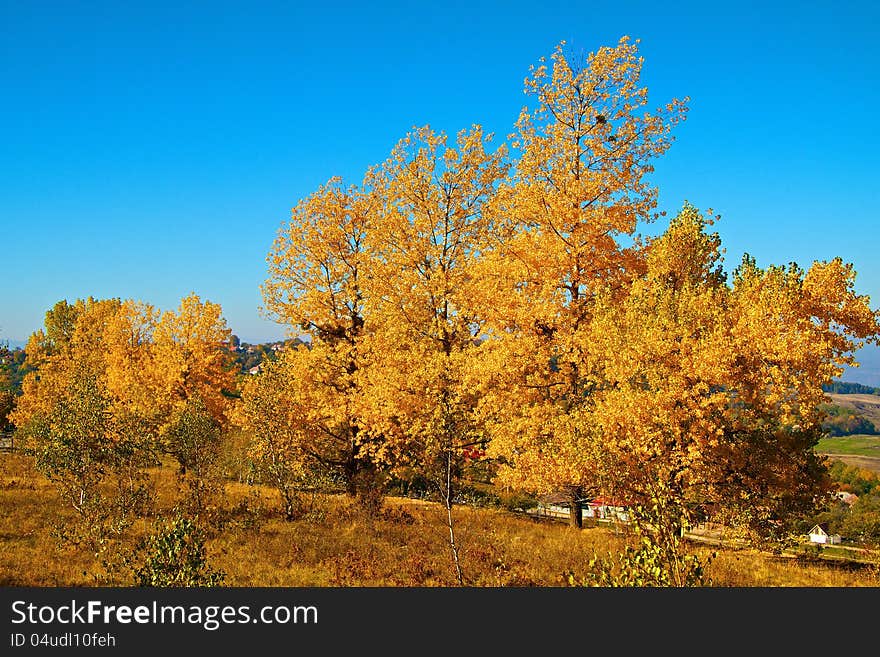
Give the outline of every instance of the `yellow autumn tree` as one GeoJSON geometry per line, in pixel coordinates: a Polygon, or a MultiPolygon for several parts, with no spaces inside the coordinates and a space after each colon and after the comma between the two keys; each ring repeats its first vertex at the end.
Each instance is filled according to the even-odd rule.
{"type": "Polygon", "coordinates": [[[86,539],[96,548],[107,534],[116,535],[129,522],[132,513],[150,500],[142,469],[150,460],[150,444],[143,425],[136,416],[121,412],[107,384],[107,332],[123,306],[118,299],[100,300],[89,298],[72,304],[62,300],[46,313],[44,328],[32,334],[26,349],[28,362],[33,369],[23,380],[23,391],[11,416],[25,449],[35,456],[38,468],[58,485],[61,496],[77,513],[82,523],[70,534],[75,540],[86,539]]]}
{"type": "MultiPolygon", "coordinates": [[[[682,535],[696,519],[705,519],[707,512],[716,508],[707,489],[723,444],[725,423],[735,390],[727,368],[733,349],[728,310],[730,294],[720,262],[721,250],[719,235],[704,230],[713,223],[688,204],[660,237],[650,242],[645,249],[646,271],[629,285],[624,295],[608,290],[599,293],[591,322],[591,339],[596,353],[602,354],[602,381],[593,392],[589,425],[597,437],[603,459],[594,480],[601,493],[629,507],[630,518],[643,537],[638,548],[629,548],[620,558],[622,573],[611,579],[610,570],[594,563],[590,577],[605,576],[612,584],[620,580],[649,585],[685,586],[702,583],[702,562],[686,551],[682,535]]],[[[722,489],[728,482],[716,481],[722,489]]]]}
{"type": "Polygon", "coordinates": [[[705,230],[712,223],[687,204],[665,232],[646,246],[646,272],[631,284],[624,299],[610,292],[601,294],[591,321],[594,345],[604,355],[602,384],[592,394],[594,409],[588,426],[600,437],[604,467],[597,477],[603,492],[624,500],[648,527],[670,583],[680,585],[689,580],[680,536],[697,521],[715,517],[729,518],[765,537],[783,538],[791,528],[788,522],[812,510],[827,484],[825,465],[813,449],[822,434],[820,405],[826,400],[821,386],[840,374],[864,339],[877,339],[880,315],[870,309],[868,299],[853,292],[854,271],[838,260],[814,264],[807,273],[795,266],[760,269],[747,256],[729,284],[721,266],[720,237],[705,230]]]}
{"type": "Polygon", "coordinates": [[[104,336],[108,325],[119,311],[121,303],[118,299],[98,300],[90,297],[77,300],[72,304],[64,300],[57,303],[45,313],[44,327],[31,335],[26,346],[26,365],[33,370],[22,380],[22,394],[10,418],[17,427],[25,426],[36,414],[48,412],[55,402],[63,397],[67,388],[71,386],[75,375],[84,373],[98,381],[102,388],[106,388],[105,345],[104,336]]]}
{"type": "Polygon", "coordinates": [[[486,440],[473,415],[475,389],[466,388],[464,371],[473,365],[471,358],[481,332],[481,320],[472,309],[474,265],[487,242],[489,219],[486,208],[505,172],[504,147],[491,152],[487,148],[491,138],[476,126],[460,132],[454,142],[425,126],[402,138],[382,167],[376,170],[372,183],[383,202],[378,219],[369,235],[372,255],[368,297],[372,315],[368,342],[371,365],[363,374],[366,395],[362,399],[362,413],[371,434],[383,436],[395,464],[412,467],[435,486],[446,506],[452,553],[459,584],[463,579],[451,510],[456,496],[456,477],[469,448],[486,440]]]}
{"type": "Polygon", "coordinates": [[[223,427],[227,425],[231,408],[230,393],[235,390],[235,379],[231,357],[227,349],[231,336],[219,304],[201,300],[199,296],[193,293],[182,299],[176,311],[168,310],[161,314],[152,329],[151,353],[145,360],[140,374],[143,388],[148,391],[160,422],[159,437],[163,450],[178,460],[182,473],[203,459],[199,454],[214,451],[223,427]],[[202,438],[181,434],[179,425],[183,422],[199,428],[214,427],[202,432],[202,438]],[[193,413],[205,416],[203,422],[191,423],[193,413]]]}
{"type": "MultiPolygon", "coordinates": [[[[841,376],[844,365],[855,365],[855,352],[866,343],[880,341],[880,310],[872,310],[870,297],[855,292],[855,269],[838,258],[814,262],[806,271],[793,263],[786,266],[772,265],[763,270],[747,255],[733,275],[729,322],[733,337],[733,359],[730,368],[737,391],[729,412],[734,439],[745,444],[740,450],[731,450],[713,463],[719,469],[715,476],[729,490],[734,479],[739,495],[733,498],[741,521],[762,535],[780,536],[791,529],[785,521],[801,510],[808,509],[818,492],[819,475],[813,449],[822,433],[823,407],[829,400],[822,387],[841,376]]],[[[721,485],[712,492],[720,493],[721,485]]]]}
{"type": "Polygon", "coordinates": [[[298,463],[296,470],[317,465],[341,478],[349,495],[359,496],[369,510],[376,511],[379,470],[382,460],[382,437],[364,432],[356,405],[363,394],[359,381],[361,371],[367,364],[362,346],[368,320],[365,286],[369,259],[367,236],[379,202],[369,188],[345,187],[340,179],[335,177],[293,208],[290,221],[282,225],[268,257],[269,277],[262,287],[265,311],[277,321],[288,326],[290,333],[308,336],[308,345],[284,353],[277,368],[263,380],[262,374],[242,391],[244,404],[249,408],[260,399],[271,397],[288,409],[273,418],[272,423],[287,422],[283,441],[273,441],[257,411],[247,414],[246,426],[255,432],[258,453],[274,454],[279,450],[298,463]]]}
{"type": "Polygon", "coordinates": [[[77,300],[74,305],[62,300],[46,314],[45,327],[31,336],[27,349],[28,364],[35,369],[23,380],[23,391],[12,420],[44,448],[62,447],[66,439],[49,430],[61,411],[78,403],[69,396],[78,391],[107,419],[101,431],[80,446],[97,449],[128,473],[119,482],[129,481],[129,495],[143,497],[143,466],[154,461],[160,449],[176,456],[184,469],[194,453],[192,430],[180,431],[182,420],[191,429],[203,426],[190,420],[194,405],[217,425],[219,430],[210,432],[210,442],[216,442],[229,406],[225,393],[234,389],[234,379],[224,346],[230,337],[218,306],[191,295],[183,299],[177,312],[169,311],[161,315],[151,305],[130,300],[77,300]]]}
{"type": "Polygon", "coordinates": [[[672,128],[685,117],[685,102],[674,100],[655,112],[644,111],[648,91],[640,82],[642,63],[635,43],[624,36],[616,46],[600,48],[578,63],[567,57],[560,43],[549,66],[542,60],[525,81],[525,92],[536,101],[521,112],[513,145],[519,154],[510,180],[502,187],[493,206],[495,242],[480,261],[481,314],[489,320],[484,370],[493,376],[487,378],[480,412],[492,426],[492,454],[503,463],[498,483],[541,492],[565,492],[571,503],[571,523],[581,524],[580,502],[594,487],[595,438],[581,416],[591,413],[590,394],[601,378],[601,359],[589,339],[588,328],[599,288],[623,293],[630,280],[645,268],[638,250],[627,245],[639,223],[655,218],[657,191],[648,181],[654,159],[670,148],[672,128]]]}

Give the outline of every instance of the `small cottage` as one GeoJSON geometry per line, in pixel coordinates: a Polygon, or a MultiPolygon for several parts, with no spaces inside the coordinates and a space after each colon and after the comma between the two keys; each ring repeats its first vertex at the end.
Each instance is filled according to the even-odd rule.
{"type": "MultiPolygon", "coordinates": [[[[591,498],[580,498],[582,521],[589,519],[600,521],[629,522],[629,504],[623,501],[600,497],[591,498]]],[[[563,493],[555,493],[539,497],[537,507],[528,511],[537,516],[557,518],[563,520],[569,519],[571,512],[571,504],[570,495],[563,493]]]]}
{"type": "Polygon", "coordinates": [[[841,536],[837,534],[828,534],[821,526],[817,524],[809,531],[809,539],[811,543],[818,544],[839,544],[841,541],[841,536]]]}
{"type": "MultiPolygon", "coordinates": [[[[537,507],[531,511],[537,516],[557,518],[565,520],[569,518],[571,513],[570,506],[571,501],[569,495],[562,493],[555,493],[540,496],[537,501],[537,507]]],[[[582,507],[582,519],[584,516],[584,510],[582,507]]],[[[582,505],[588,500],[581,500],[582,505]]]]}
{"type": "Polygon", "coordinates": [[[628,504],[622,501],[609,499],[601,497],[597,497],[589,501],[584,511],[583,515],[586,517],[605,520],[616,520],[622,522],[629,522],[628,504]]]}
{"type": "Polygon", "coordinates": [[[842,491],[838,491],[833,494],[835,498],[836,498],[849,506],[851,506],[858,500],[858,496],[850,492],[842,491]]]}

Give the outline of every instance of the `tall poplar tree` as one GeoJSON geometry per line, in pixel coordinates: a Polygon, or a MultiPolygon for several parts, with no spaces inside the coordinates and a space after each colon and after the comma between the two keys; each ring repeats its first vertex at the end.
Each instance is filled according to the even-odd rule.
{"type": "Polygon", "coordinates": [[[446,508],[451,548],[458,582],[464,582],[451,512],[457,491],[457,479],[466,449],[486,439],[473,414],[475,390],[465,385],[465,370],[471,366],[482,325],[471,304],[476,260],[486,243],[489,225],[486,209],[505,171],[505,149],[487,150],[491,137],[478,126],[459,132],[454,142],[425,126],[402,139],[382,167],[375,172],[374,185],[383,202],[379,218],[370,236],[374,257],[371,262],[370,301],[376,315],[369,340],[372,365],[367,374],[366,416],[372,431],[385,436],[396,462],[411,466],[435,486],[446,508]]]}
{"type": "MultiPolygon", "coordinates": [[[[383,461],[382,437],[365,432],[356,406],[363,393],[359,379],[366,364],[362,343],[369,323],[365,283],[370,255],[367,239],[379,203],[369,188],[346,187],[335,177],[293,208],[290,221],[281,226],[268,258],[269,277],[262,288],[265,310],[293,334],[308,336],[308,345],[286,353],[272,376],[245,389],[245,404],[260,393],[287,400],[296,411],[288,416],[290,440],[284,441],[288,457],[298,459],[301,467],[317,464],[341,477],[349,494],[369,501],[379,484],[378,471],[383,461]]],[[[262,451],[276,449],[252,420],[262,451]]]]}
{"type": "Polygon", "coordinates": [[[599,288],[622,291],[644,267],[638,250],[627,246],[639,223],[653,219],[658,190],[648,182],[654,159],[670,148],[672,128],[685,117],[685,102],[674,100],[655,112],[645,111],[648,90],[640,82],[642,63],[635,43],[625,37],[615,46],[601,48],[578,63],[566,55],[560,43],[549,66],[542,60],[525,81],[525,91],[535,102],[521,112],[513,145],[519,155],[508,183],[501,189],[493,206],[495,245],[482,259],[483,308],[493,340],[487,344],[487,370],[495,374],[488,382],[481,409],[494,428],[490,453],[503,461],[500,482],[541,492],[566,491],[571,503],[571,524],[581,524],[581,499],[595,489],[596,452],[592,432],[586,430],[582,415],[591,413],[591,392],[601,384],[601,362],[587,331],[599,288]]]}

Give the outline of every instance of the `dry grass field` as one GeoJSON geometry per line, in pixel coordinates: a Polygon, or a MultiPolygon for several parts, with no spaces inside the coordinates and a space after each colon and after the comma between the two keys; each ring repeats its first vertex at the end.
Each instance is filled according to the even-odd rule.
{"type": "MultiPolygon", "coordinates": [[[[370,519],[356,510],[344,496],[316,496],[313,510],[301,519],[286,523],[275,511],[276,498],[270,490],[233,483],[226,484],[223,498],[227,513],[222,531],[213,532],[206,545],[211,565],[226,572],[226,586],[451,586],[455,583],[442,507],[428,502],[390,497],[379,517],[370,519]]],[[[534,519],[502,509],[456,507],[462,563],[468,586],[563,586],[563,572],[584,573],[593,555],[619,551],[626,538],[607,528],[571,529],[560,523],[534,519]]],[[[19,454],[0,454],[0,586],[70,586],[131,585],[124,578],[108,579],[93,554],[61,545],[53,533],[53,526],[71,512],[61,507],[52,484],[35,471],[29,458],[19,454]]],[[[880,570],[877,565],[860,566],[772,555],[752,550],[735,550],[721,549],[706,571],[714,587],[851,587],[880,586],[880,570]]],[[[176,474],[169,468],[152,473],[160,495],[160,507],[172,504],[176,474]]],[[[131,542],[150,527],[148,521],[141,521],[132,528],[131,542]]],[[[711,548],[694,544],[694,551],[706,557],[711,548]]]]}
{"type": "Polygon", "coordinates": [[[847,465],[880,474],[880,457],[864,456],[849,454],[844,454],[828,451],[824,453],[833,460],[839,460],[847,465]]]}
{"type": "Polygon", "coordinates": [[[865,417],[876,425],[880,426],[880,396],[876,395],[862,394],[847,394],[829,393],[829,396],[834,404],[854,410],[860,415],[865,417]]]}

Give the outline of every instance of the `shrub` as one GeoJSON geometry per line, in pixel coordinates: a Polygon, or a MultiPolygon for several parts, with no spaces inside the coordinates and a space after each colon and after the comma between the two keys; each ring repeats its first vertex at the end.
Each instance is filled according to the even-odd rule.
{"type": "Polygon", "coordinates": [[[207,553],[202,532],[192,520],[178,514],[173,520],[165,524],[159,530],[142,541],[136,549],[137,552],[146,551],[145,562],[134,570],[135,585],[143,587],[183,587],[220,586],[225,578],[225,573],[211,568],[208,563],[207,553]]]}

